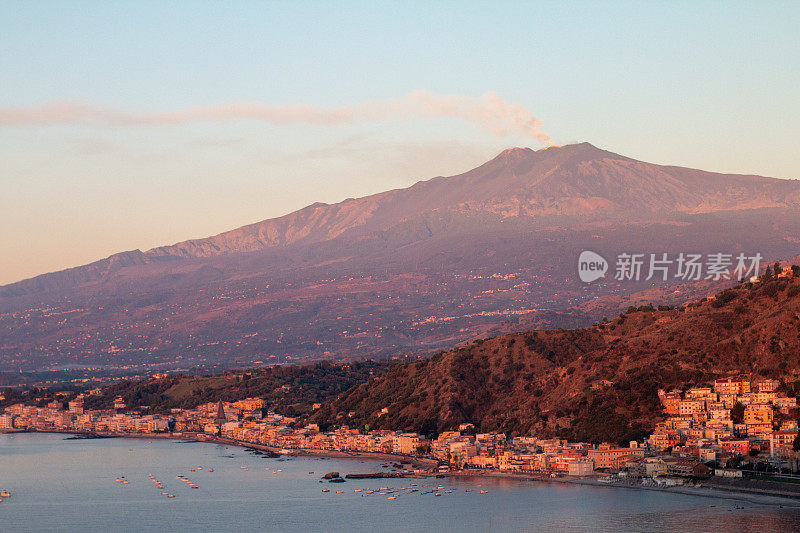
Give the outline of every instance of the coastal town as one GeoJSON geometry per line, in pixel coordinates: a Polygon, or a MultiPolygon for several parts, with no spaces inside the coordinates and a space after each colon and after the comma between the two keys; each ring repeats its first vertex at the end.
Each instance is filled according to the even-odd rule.
{"type": "Polygon", "coordinates": [[[779,391],[780,381],[767,379],[752,381],[741,377],[716,380],[712,386],[688,388],[684,391],[658,391],[666,420],[658,424],[648,439],[624,446],[608,443],[594,444],[531,436],[509,436],[498,432],[478,433],[471,423],[462,424],[457,430],[443,432],[432,439],[416,433],[339,427],[331,431],[323,431],[315,424],[298,427],[298,420],[267,409],[262,398],[202,404],[193,409],[172,409],[169,414],[144,414],[118,397],[111,410],[85,410],[85,395],[99,394],[97,388],[66,402],[56,399],[41,407],[19,403],[8,406],[0,416],[0,431],[72,432],[91,435],[172,437],[205,440],[219,439],[232,444],[268,447],[286,454],[303,453],[386,454],[438,461],[436,471],[462,470],[536,474],[550,477],[571,476],[614,476],[661,481],[677,478],[742,477],[744,467],[761,464],[790,477],[798,468],[798,443],[797,400],[779,391]]]}

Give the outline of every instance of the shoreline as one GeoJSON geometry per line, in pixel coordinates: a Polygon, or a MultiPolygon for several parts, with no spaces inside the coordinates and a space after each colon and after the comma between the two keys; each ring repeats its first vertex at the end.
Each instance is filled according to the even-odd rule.
{"type": "Polygon", "coordinates": [[[615,488],[635,490],[645,490],[659,492],[680,494],[699,497],[736,500],[762,505],[785,507],[800,507],[800,490],[796,493],[784,491],[770,491],[753,487],[724,487],[702,481],[693,486],[685,485],[665,486],[636,484],[620,482],[612,483],[603,483],[598,480],[601,476],[561,477],[553,478],[525,473],[463,470],[451,472],[451,477],[508,479],[523,482],[562,483],[560,484],[587,486],[605,488],[615,488]]]}
{"type": "Polygon", "coordinates": [[[225,438],[217,436],[195,433],[126,433],[69,431],[49,430],[45,431],[35,430],[17,430],[0,430],[0,434],[33,434],[38,433],[82,436],[87,440],[107,438],[156,439],[218,444],[247,448],[277,453],[281,450],[287,450],[291,456],[302,456],[338,459],[367,459],[379,462],[386,462],[410,464],[420,470],[427,470],[438,467],[439,462],[434,459],[382,452],[331,450],[299,448],[279,447],[225,438]]]}
{"type": "Polygon", "coordinates": [[[292,455],[301,456],[343,459],[367,459],[383,462],[402,463],[409,464],[420,470],[427,470],[438,467],[438,461],[431,459],[399,454],[393,454],[381,452],[351,451],[317,449],[295,448],[284,448],[229,439],[221,437],[202,438],[192,439],[198,442],[208,442],[249,448],[277,453],[281,450],[289,450],[292,455]]]}
{"type": "MultiPolygon", "coordinates": [[[[456,479],[493,479],[526,482],[557,483],[572,485],[654,491],[700,497],[744,501],[754,504],[783,507],[800,507],[800,491],[777,491],[752,487],[731,486],[727,487],[701,480],[694,485],[659,486],[617,482],[613,483],[603,483],[598,480],[602,476],[562,477],[552,478],[548,476],[508,471],[470,469],[447,471],[446,476],[456,479]]],[[[368,460],[374,461],[411,464],[415,469],[428,471],[420,475],[436,476],[440,473],[429,471],[439,465],[437,460],[412,456],[379,452],[329,450],[296,448],[285,448],[241,441],[202,434],[148,433],[129,434],[125,433],[88,433],[73,431],[0,430],[0,434],[31,434],[36,433],[83,436],[90,440],[94,436],[101,438],[157,439],[227,445],[277,453],[281,450],[288,450],[291,456],[312,457],[337,459],[368,460]]]]}

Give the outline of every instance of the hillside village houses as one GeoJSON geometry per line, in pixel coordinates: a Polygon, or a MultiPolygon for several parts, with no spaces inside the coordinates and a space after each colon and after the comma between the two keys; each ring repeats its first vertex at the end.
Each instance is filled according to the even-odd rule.
{"type": "Polygon", "coordinates": [[[715,450],[727,454],[748,455],[752,450],[768,452],[773,456],[787,456],[791,454],[794,441],[798,435],[797,420],[785,416],[776,428],[776,415],[789,415],[797,406],[797,400],[777,391],[779,384],[777,380],[765,379],[754,383],[746,379],[729,378],[715,381],[713,388],[705,387],[691,388],[684,393],[659,391],[659,397],[668,419],[658,424],[648,442],[655,451],[678,447],[689,450],[694,456],[707,457],[715,450]],[[741,416],[733,415],[738,405],[741,416]]]}
{"type": "Polygon", "coordinates": [[[784,416],[779,428],[775,427],[775,413],[789,413],[796,405],[796,400],[776,392],[778,381],[766,380],[754,383],[740,378],[715,381],[714,387],[691,388],[684,393],[659,391],[659,396],[668,419],[657,425],[651,437],[641,445],[633,441],[627,448],[608,444],[595,445],[526,436],[509,438],[503,433],[476,433],[472,424],[463,424],[458,431],[446,431],[431,441],[415,433],[386,430],[362,431],[344,426],[324,433],[314,423],[301,428],[292,427],[296,420],[264,409],[264,401],[256,397],[234,402],[207,403],[192,409],[172,409],[169,415],[146,414],[126,408],[121,398],[116,398],[114,410],[85,410],[82,394],[66,405],[59,401],[40,407],[17,404],[7,407],[0,417],[0,430],[25,430],[123,434],[170,434],[175,437],[220,438],[244,444],[250,443],[290,450],[325,450],[384,453],[432,457],[454,468],[494,469],[551,475],[585,476],[597,471],[609,472],[626,471],[626,475],[642,477],[676,476],[705,477],[712,472],[705,463],[725,464],[726,459],[736,455],[746,456],[753,450],[787,457],[798,434],[797,422],[784,416]],[[745,406],[741,422],[734,422],[731,411],[739,404],[745,406]]]}

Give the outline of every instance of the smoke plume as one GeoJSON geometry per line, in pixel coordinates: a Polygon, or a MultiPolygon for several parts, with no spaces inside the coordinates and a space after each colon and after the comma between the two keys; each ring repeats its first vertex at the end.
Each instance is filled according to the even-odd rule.
{"type": "Polygon", "coordinates": [[[451,117],[467,121],[495,135],[522,135],[533,138],[549,146],[553,144],[551,138],[541,128],[541,122],[524,106],[505,101],[491,91],[479,97],[460,95],[441,95],[422,90],[394,99],[370,100],[356,104],[334,107],[303,105],[272,105],[257,103],[234,103],[147,114],[141,114],[77,103],[57,102],[36,107],[18,108],[0,108],[0,127],[17,126],[39,126],[69,124],[92,124],[116,126],[177,125],[199,122],[225,122],[235,120],[254,120],[274,124],[302,124],[331,126],[359,122],[378,122],[395,119],[451,117]]]}

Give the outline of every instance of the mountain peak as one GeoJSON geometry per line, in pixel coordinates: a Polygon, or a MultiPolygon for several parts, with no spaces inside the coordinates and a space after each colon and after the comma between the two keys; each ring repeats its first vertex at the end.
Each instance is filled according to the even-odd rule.
{"type": "Polygon", "coordinates": [[[529,154],[535,152],[531,149],[526,147],[512,147],[502,151],[500,155],[505,157],[518,156],[529,154]]]}
{"type": "Polygon", "coordinates": [[[535,151],[527,147],[511,147],[502,151],[495,159],[516,161],[527,158],[533,155],[556,154],[580,155],[584,157],[605,157],[612,156],[621,158],[625,157],[599,148],[588,142],[582,142],[573,144],[559,145],[553,145],[535,151]]]}

